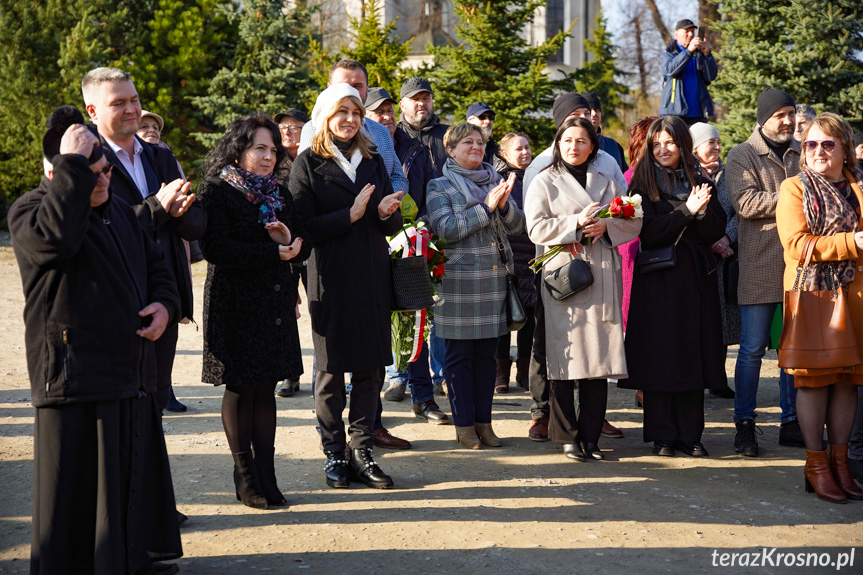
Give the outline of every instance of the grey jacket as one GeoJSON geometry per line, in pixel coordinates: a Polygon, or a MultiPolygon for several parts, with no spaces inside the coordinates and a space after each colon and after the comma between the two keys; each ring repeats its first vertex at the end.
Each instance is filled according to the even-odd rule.
{"type": "MultiPolygon", "coordinates": [[[[490,215],[482,203],[466,209],[467,201],[446,178],[442,177],[431,181],[427,190],[427,203],[431,230],[446,241],[445,253],[448,259],[439,296],[444,301],[435,308],[435,324],[437,335],[445,339],[481,339],[496,338],[507,332],[504,304],[506,293],[506,271],[499,252],[497,235],[492,224],[493,218],[500,217],[506,234],[517,234],[524,230],[525,216],[510,196],[508,203],[509,207],[505,216],[500,216],[497,211],[490,215]]],[[[507,242],[504,234],[501,241],[507,242]]]]}
{"type": "Polygon", "coordinates": [[[782,302],[784,297],[783,278],[784,269],[783,250],[777,231],[775,217],[780,185],[783,180],[794,176],[799,172],[800,144],[793,140],[781,159],[769,147],[757,127],[747,141],[731,149],[728,154],[725,174],[728,194],[738,219],[738,248],[740,272],[738,288],[738,300],[740,305],[749,305],[782,302]]]}

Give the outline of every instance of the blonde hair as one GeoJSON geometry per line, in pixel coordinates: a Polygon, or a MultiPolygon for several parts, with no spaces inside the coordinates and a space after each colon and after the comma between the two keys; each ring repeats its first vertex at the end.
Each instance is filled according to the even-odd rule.
{"type": "Polygon", "coordinates": [[[834,113],[828,112],[824,112],[811,120],[805,128],[801,136],[801,144],[800,167],[806,166],[806,150],[803,145],[807,138],[809,132],[812,127],[816,126],[824,133],[838,140],[845,154],[844,163],[844,167],[849,170],[853,170],[856,164],[856,155],[854,151],[853,140],[853,131],[849,124],[841,117],[834,113]]]}
{"type": "Polygon", "coordinates": [[[487,138],[481,129],[476,125],[465,122],[450,126],[446,132],[443,139],[445,147],[449,149],[454,149],[460,141],[466,137],[471,133],[475,131],[479,133],[483,143],[487,143],[487,138]]]}
{"type": "MultiPolygon", "coordinates": [[[[345,100],[349,100],[358,106],[362,118],[365,118],[365,109],[359,99],[353,96],[347,96],[338,100],[323,118],[321,125],[316,126],[317,130],[310,145],[311,151],[315,154],[325,158],[335,158],[333,136],[328,127],[329,120],[337,113],[345,100]]],[[[352,140],[352,144],[344,156],[349,157],[355,150],[359,150],[363,158],[370,159],[373,153],[377,153],[373,148],[369,137],[360,127],[352,140]]]]}
{"type": "Polygon", "coordinates": [[[517,138],[521,137],[528,141],[529,146],[530,141],[528,136],[524,133],[520,132],[509,132],[500,140],[499,145],[501,150],[507,150],[512,142],[517,138]]]}

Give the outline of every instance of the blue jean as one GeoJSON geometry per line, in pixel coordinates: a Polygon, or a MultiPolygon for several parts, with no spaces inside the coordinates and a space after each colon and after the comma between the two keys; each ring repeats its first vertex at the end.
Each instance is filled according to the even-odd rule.
{"type": "Polygon", "coordinates": [[[430,348],[429,364],[432,372],[432,379],[434,384],[440,384],[445,380],[444,373],[445,344],[443,339],[437,336],[436,333],[434,322],[431,322],[431,327],[429,335],[428,344],[430,348]]]}
{"type": "MultiPolygon", "coordinates": [[[[734,422],[756,418],[757,394],[762,359],[768,345],[770,331],[774,315],[779,303],[740,305],[741,323],[741,332],[739,350],[735,370],[734,422]]],[[[781,423],[786,423],[797,419],[796,410],[796,390],[793,377],[781,370],[779,379],[780,391],[781,423]]]]}
{"type": "Polygon", "coordinates": [[[406,371],[397,371],[394,364],[387,367],[386,371],[389,383],[393,384],[395,383],[409,385],[412,403],[419,404],[434,399],[433,390],[432,378],[429,372],[429,360],[428,343],[424,341],[420,353],[416,361],[409,363],[406,371]]]}

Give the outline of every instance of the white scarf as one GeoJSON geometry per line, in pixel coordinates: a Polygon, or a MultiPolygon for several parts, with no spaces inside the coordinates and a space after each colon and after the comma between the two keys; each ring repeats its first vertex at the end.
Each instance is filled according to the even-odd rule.
{"type": "Polygon", "coordinates": [[[363,158],[359,148],[355,148],[349,161],[335,145],[332,146],[334,154],[333,158],[337,164],[345,173],[351,181],[355,183],[356,179],[356,171],[363,158]]]}

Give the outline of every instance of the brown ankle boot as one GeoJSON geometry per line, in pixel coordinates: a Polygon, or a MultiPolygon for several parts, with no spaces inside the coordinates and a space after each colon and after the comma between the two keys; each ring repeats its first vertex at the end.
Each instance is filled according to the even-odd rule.
{"type": "Polygon", "coordinates": [[[473,426],[467,427],[463,427],[455,426],[458,441],[461,446],[468,449],[481,449],[482,447],[479,439],[473,426]]]}
{"type": "Polygon", "coordinates": [[[846,503],[846,496],[836,483],[831,471],[826,451],[814,451],[806,450],[807,457],[804,469],[804,488],[805,492],[810,493],[813,491],[823,500],[834,503],[846,503]]]}
{"type": "Polygon", "coordinates": [[[835,481],[840,489],[842,490],[848,499],[857,500],[863,500],[863,489],[859,488],[855,482],[850,472],[848,465],[847,455],[848,445],[831,445],[829,446],[830,458],[830,468],[835,481]]]}
{"type": "Polygon", "coordinates": [[[502,442],[500,439],[495,433],[492,427],[491,423],[478,423],[474,422],[474,429],[482,444],[491,447],[502,447],[502,442]]]}
{"type": "Polygon", "coordinates": [[[509,393],[509,384],[512,362],[510,359],[496,359],[496,366],[497,364],[494,393],[509,393]]]}

